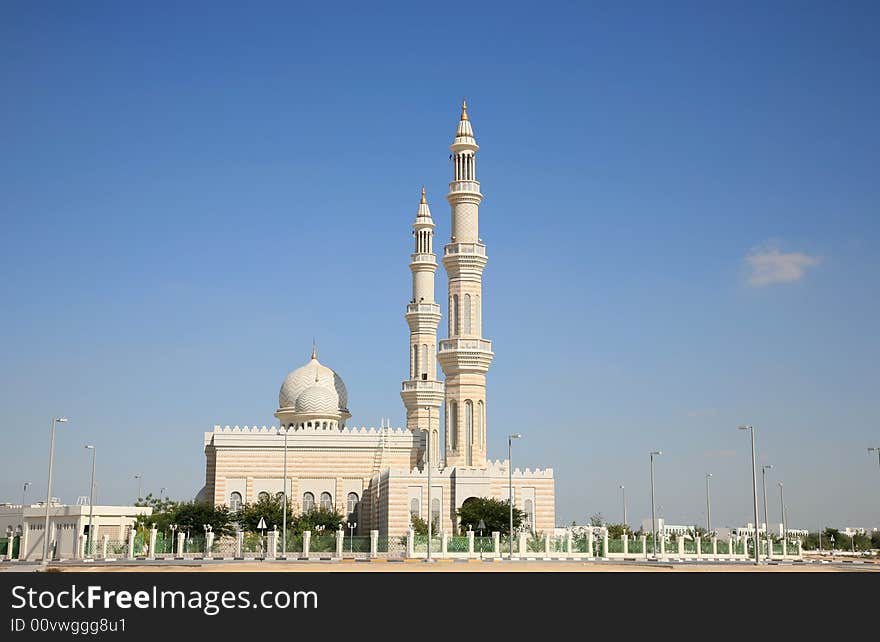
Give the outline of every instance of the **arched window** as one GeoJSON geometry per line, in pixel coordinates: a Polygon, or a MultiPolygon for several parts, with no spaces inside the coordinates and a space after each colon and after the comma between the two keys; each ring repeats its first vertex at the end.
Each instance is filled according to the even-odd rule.
{"type": "Polygon", "coordinates": [[[534,505],[533,500],[529,499],[525,499],[524,504],[525,522],[530,530],[534,530],[534,505]]]}
{"type": "Polygon", "coordinates": [[[440,524],[440,520],[441,506],[440,499],[436,498],[432,498],[432,526],[436,534],[436,529],[439,529],[440,524]]]}
{"type": "Polygon", "coordinates": [[[322,492],[320,498],[320,509],[327,511],[332,511],[332,498],[329,492],[322,492]]]}
{"type": "Polygon", "coordinates": [[[465,405],[465,429],[466,441],[465,445],[466,453],[466,461],[467,465],[472,465],[472,447],[474,443],[474,423],[473,402],[470,400],[466,400],[465,405]]]}
{"type": "Polygon", "coordinates": [[[352,492],[347,495],[347,505],[348,521],[352,523],[356,522],[358,518],[359,498],[357,494],[352,492]]]}
{"type": "Polygon", "coordinates": [[[481,449],[485,450],[486,445],[485,442],[485,429],[484,406],[483,401],[477,401],[476,423],[477,422],[476,430],[481,449]]]}
{"type": "Polygon", "coordinates": [[[275,494],[275,499],[282,502],[284,494],[283,491],[280,491],[275,494]]]}
{"type": "Polygon", "coordinates": [[[457,432],[458,420],[458,407],[457,403],[453,401],[449,406],[448,421],[447,432],[451,450],[456,450],[458,446],[457,432]]]}
{"type": "Polygon", "coordinates": [[[258,494],[257,498],[258,502],[267,502],[269,499],[269,493],[264,491],[258,494]]]}
{"type": "Polygon", "coordinates": [[[229,507],[230,511],[234,512],[240,510],[242,502],[242,497],[241,493],[237,492],[232,492],[230,496],[229,507]]]}
{"type": "Polygon", "coordinates": [[[431,453],[431,460],[435,467],[436,467],[440,457],[438,449],[439,448],[438,437],[438,431],[436,428],[432,430],[431,453]]]}
{"type": "Polygon", "coordinates": [[[418,498],[412,498],[410,502],[410,510],[411,516],[416,517],[420,517],[420,502],[418,498]]]}
{"type": "Polygon", "coordinates": [[[422,347],[421,362],[421,370],[419,374],[419,378],[421,378],[421,374],[429,372],[428,364],[428,358],[427,345],[423,343],[422,347]]]}
{"type": "Polygon", "coordinates": [[[460,333],[460,320],[459,299],[458,295],[453,295],[453,309],[452,314],[453,330],[452,334],[457,337],[460,333]]]}
{"type": "Polygon", "coordinates": [[[413,357],[412,372],[412,378],[417,378],[419,374],[419,354],[417,345],[413,345],[412,350],[413,357]]]}
{"type": "Polygon", "coordinates": [[[306,492],[303,496],[302,507],[303,512],[306,513],[311,512],[315,507],[315,499],[314,494],[310,492],[306,492]]]}
{"type": "Polygon", "coordinates": [[[465,294],[464,298],[463,315],[463,320],[464,334],[471,334],[471,298],[470,294],[465,294]]]}

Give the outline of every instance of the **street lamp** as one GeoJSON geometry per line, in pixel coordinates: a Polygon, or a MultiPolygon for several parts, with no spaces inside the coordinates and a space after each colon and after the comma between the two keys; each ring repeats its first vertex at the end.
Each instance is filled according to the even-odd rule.
{"type": "Polygon", "coordinates": [[[662,451],[650,451],[650,465],[652,517],[652,554],[656,559],[656,520],[655,497],[654,468],[654,457],[662,455],[662,451]]]}
{"type": "Polygon", "coordinates": [[[707,537],[711,532],[711,516],[710,493],[710,478],[712,477],[712,473],[706,472],[706,491],[707,513],[707,537]]]}
{"type": "Polygon", "coordinates": [[[47,488],[47,498],[45,508],[44,543],[43,557],[41,562],[44,566],[48,564],[49,532],[49,510],[51,502],[51,491],[54,460],[54,452],[55,428],[57,423],[68,423],[68,417],[58,417],[52,419],[51,426],[50,449],[49,466],[47,488]]]}
{"type": "Polygon", "coordinates": [[[513,539],[513,506],[514,499],[512,489],[512,440],[522,438],[523,434],[515,433],[508,436],[509,448],[508,464],[509,480],[509,561],[512,561],[513,539]]]}
{"type": "Polygon", "coordinates": [[[288,485],[287,462],[287,442],[290,425],[281,427],[284,433],[283,462],[283,488],[282,499],[283,503],[282,534],[282,556],[286,559],[287,548],[286,544],[287,522],[287,493],[288,485]]]}
{"type": "Polygon", "coordinates": [[[424,407],[428,412],[428,426],[426,448],[427,486],[427,500],[428,508],[427,513],[428,517],[427,530],[427,549],[426,562],[432,562],[432,524],[433,518],[431,485],[432,487],[432,453],[431,412],[431,408],[428,406],[424,407]]]}
{"type": "Polygon", "coordinates": [[[143,478],[141,474],[135,474],[134,479],[138,480],[138,493],[136,501],[140,501],[142,494],[142,480],[143,478]]]}
{"type": "Polygon", "coordinates": [[[89,555],[92,555],[93,543],[93,508],[94,502],[95,480],[96,449],[94,445],[86,445],[84,448],[92,450],[92,462],[91,475],[90,492],[89,529],[89,533],[87,541],[88,545],[87,550],[89,555]]]}
{"type": "Polygon", "coordinates": [[[755,430],[753,426],[747,425],[741,425],[736,428],[743,430],[749,430],[751,437],[752,465],[753,487],[753,494],[755,529],[755,565],[760,564],[760,557],[757,534],[758,532],[758,510],[757,487],[756,461],[755,448],[755,430]]]}
{"type": "Polygon", "coordinates": [[[764,465],[761,467],[762,473],[763,501],[765,522],[765,536],[767,540],[768,550],[769,555],[770,539],[770,535],[767,500],[766,489],[766,471],[773,468],[773,465],[764,465]]]}
{"type": "Polygon", "coordinates": [[[626,530],[627,520],[627,510],[625,488],[624,484],[619,486],[622,492],[623,514],[623,519],[624,531],[626,530]]]}
{"type": "Polygon", "coordinates": [[[22,508],[26,507],[25,506],[25,502],[26,494],[29,488],[32,484],[31,482],[24,482],[23,486],[22,497],[22,508]]]}
{"type": "MultiPolygon", "coordinates": [[[[348,522],[347,525],[350,531],[350,552],[353,553],[353,532],[354,530],[357,526],[357,522],[348,522]]],[[[341,523],[340,526],[341,528],[341,523]]]]}
{"type": "Polygon", "coordinates": [[[778,485],[780,492],[780,497],[782,516],[782,536],[783,540],[787,540],[787,525],[785,507],[783,486],[783,482],[781,480],[778,485]]]}

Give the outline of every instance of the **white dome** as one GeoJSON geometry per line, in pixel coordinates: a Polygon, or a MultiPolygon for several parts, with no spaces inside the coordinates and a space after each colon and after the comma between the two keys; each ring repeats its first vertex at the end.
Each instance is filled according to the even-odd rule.
{"type": "MultiPolygon", "coordinates": [[[[348,406],[347,392],[344,382],[333,370],[321,364],[313,354],[312,359],[305,365],[291,372],[285,379],[281,387],[279,395],[279,409],[294,408],[298,411],[297,404],[298,399],[307,389],[318,388],[326,390],[332,397],[333,408],[331,412],[339,412],[348,413],[347,404],[348,406]]],[[[309,404],[318,403],[318,392],[312,392],[307,400],[302,401],[309,404]]],[[[323,406],[331,398],[323,395],[320,402],[323,406]]]]}
{"type": "Polygon", "coordinates": [[[298,395],[295,402],[294,409],[296,413],[325,415],[326,414],[334,414],[339,412],[339,402],[338,395],[333,391],[325,387],[316,385],[308,388],[298,395]]]}

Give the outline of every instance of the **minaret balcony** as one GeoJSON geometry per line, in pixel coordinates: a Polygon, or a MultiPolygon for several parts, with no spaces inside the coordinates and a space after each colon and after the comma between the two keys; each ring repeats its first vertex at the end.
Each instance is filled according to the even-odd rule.
{"type": "Polygon", "coordinates": [[[465,255],[486,256],[486,248],[484,244],[478,243],[449,243],[444,248],[444,256],[461,255],[465,255]]]}
{"type": "Polygon", "coordinates": [[[410,266],[426,265],[435,266],[437,265],[437,259],[435,254],[431,253],[417,253],[411,255],[411,261],[410,266]]]}
{"type": "Polygon", "coordinates": [[[406,305],[406,315],[421,313],[437,315],[439,317],[441,313],[439,304],[435,303],[411,303],[406,305]]]}
{"type": "Polygon", "coordinates": [[[444,393],[444,383],[439,381],[413,380],[402,382],[402,390],[406,392],[412,391],[444,393]]]}
{"type": "Polygon", "coordinates": [[[475,351],[492,353],[492,345],[490,340],[480,339],[471,339],[457,338],[455,339],[449,339],[441,340],[439,344],[439,348],[441,352],[446,351],[475,351]]]}
{"type": "Polygon", "coordinates": [[[460,180],[456,181],[449,182],[449,196],[456,194],[472,194],[476,196],[482,196],[480,192],[480,184],[478,181],[466,180],[460,180]]]}
{"type": "Polygon", "coordinates": [[[494,356],[492,350],[491,341],[483,339],[447,339],[439,342],[438,359],[444,372],[448,375],[460,372],[487,372],[494,356]]]}

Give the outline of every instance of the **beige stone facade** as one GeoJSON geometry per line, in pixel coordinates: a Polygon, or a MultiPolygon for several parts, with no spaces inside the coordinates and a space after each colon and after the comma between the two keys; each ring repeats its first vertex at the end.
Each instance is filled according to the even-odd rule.
{"type": "Polygon", "coordinates": [[[452,149],[453,177],[447,197],[451,207],[452,231],[442,262],[448,277],[448,339],[437,341],[437,329],[443,313],[435,300],[435,275],[438,263],[433,247],[434,225],[424,188],[413,225],[414,249],[409,266],[412,273],[412,296],[404,313],[409,330],[409,376],[401,384],[401,395],[406,411],[406,429],[346,428],[349,413],[347,390],[339,374],[319,362],[314,348],[309,362],[290,373],[282,384],[276,416],[280,427],[216,427],[205,434],[206,484],[200,496],[231,507],[258,501],[262,494],[288,493],[296,511],[324,505],[356,521],[358,534],[378,529],[380,535],[401,536],[409,529],[412,514],[427,520],[430,505],[441,530],[452,533],[459,529],[457,511],[468,498],[490,497],[506,500],[512,483],[514,504],[526,513],[531,531],[550,532],[555,526],[555,485],[552,469],[509,471],[507,461],[488,461],[486,376],[494,355],[491,342],[482,336],[482,275],[489,259],[479,234],[480,183],[476,179],[476,140],[464,103],[452,149]],[[438,362],[446,379],[438,379],[438,362]],[[429,503],[428,468],[432,474],[429,503]],[[284,470],[285,452],[287,463],[286,488],[284,470]]]}

